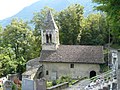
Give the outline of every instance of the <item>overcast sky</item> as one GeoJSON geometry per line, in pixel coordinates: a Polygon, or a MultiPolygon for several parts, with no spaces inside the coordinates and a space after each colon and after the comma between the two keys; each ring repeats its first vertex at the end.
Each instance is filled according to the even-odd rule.
{"type": "Polygon", "coordinates": [[[30,5],[35,2],[40,1],[38,0],[0,0],[0,20],[1,20],[14,15],[17,13],[25,7],[30,5]]]}

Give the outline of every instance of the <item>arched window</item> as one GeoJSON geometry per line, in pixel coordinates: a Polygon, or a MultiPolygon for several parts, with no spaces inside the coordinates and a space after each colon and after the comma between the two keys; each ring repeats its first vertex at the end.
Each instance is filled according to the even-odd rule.
{"type": "Polygon", "coordinates": [[[52,43],[52,34],[50,34],[50,43],[52,43]]]}
{"type": "Polygon", "coordinates": [[[46,43],[49,43],[49,37],[47,33],[46,36],[46,43]]]}

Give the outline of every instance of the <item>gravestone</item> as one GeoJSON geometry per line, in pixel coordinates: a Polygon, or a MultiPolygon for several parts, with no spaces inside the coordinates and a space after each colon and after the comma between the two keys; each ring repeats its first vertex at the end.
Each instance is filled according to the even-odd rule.
{"type": "Polygon", "coordinates": [[[46,80],[43,78],[39,79],[37,79],[36,82],[36,90],[46,90],[46,80]]]}
{"type": "Polygon", "coordinates": [[[35,90],[34,87],[34,81],[26,78],[23,78],[22,83],[22,90],[35,90]]]}
{"type": "Polygon", "coordinates": [[[112,90],[117,90],[117,83],[112,83],[112,87],[113,85],[112,90]]]}
{"type": "Polygon", "coordinates": [[[103,90],[109,90],[109,87],[103,87],[103,90]]]}
{"type": "Polygon", "coordinates": [[[13,82],[9,80],[5,82],[3,86],[3,90],[12,90],[13,82]]]}
{"type": "Polygon", "coordinates": [[[108,90],[110,90],[111,86],[112,85],[108,85],[108,90]]]}

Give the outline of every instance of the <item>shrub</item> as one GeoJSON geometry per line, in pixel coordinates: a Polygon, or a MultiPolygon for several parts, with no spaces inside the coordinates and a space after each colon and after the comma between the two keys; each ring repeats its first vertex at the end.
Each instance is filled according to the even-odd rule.
{"type": "Polygon", "coordinates": [[[47,82],[47,87],[52,87],[52,82],[47,82]]]}
{"type": "Polygon", "coordinates": [[[13,83],[12,88],[12,90],[17,90],[17,88],[16,84],[13,83]]]}
{"type": "Polygon", "coordinates": [[[56,80],[53,80],[52,83],[53,86],[57,85],[57,84],[56,80]]]}
{"type": "Polygon", "coordinates": [[[70,82],[72,79],[68,76],[63,76],[60,78],[61,82],[70,82]]]}

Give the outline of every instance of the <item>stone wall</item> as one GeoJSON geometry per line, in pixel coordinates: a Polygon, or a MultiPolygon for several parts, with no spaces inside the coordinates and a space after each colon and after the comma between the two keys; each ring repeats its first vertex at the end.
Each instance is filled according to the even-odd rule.
{"type": "Polygon", "coordinates": [[[59,45],[53,44],[43,44],[42,46],[42,50],[57,50],[58,46],[59,45]]]}
{"type": "Polygon", "coordinates": [[[57,78],[63,76],[69,76],[73,78],[84,77],[89,77],[90,73],[90,71],[94,70],[97,74],[99,74],[100,68],[101,67],[97,64],[79,64],[75,63],[74,66],[74,68],[70,68],[70,64],[72,63],[43,63],[44,67],[44,71],[43,69],[45,77],[47,80],[53,80],[53,78],[57,78]],[[48,75],[46,75],[46,71],[48,71],[48,75]]]}
{"type": "Polygon", "coordinates": [[[49,88],[46,89],[48,90],[61,90],[67,88],[69,85],[69,83],[67,82],[63,83],[62,83],[49,88]]]}

